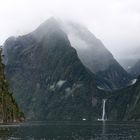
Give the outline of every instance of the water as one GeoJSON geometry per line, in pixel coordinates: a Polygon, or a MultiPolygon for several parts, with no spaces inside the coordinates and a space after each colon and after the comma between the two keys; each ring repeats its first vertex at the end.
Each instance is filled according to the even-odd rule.
{"type": "Polygon", "coordinates": [[[112,122],[104,121],[102,122],[100,121],[89,123],[87,121],[83,121],[83,122],[56,122],[39,122],[25,123],[17,125],[1,125],[0,128],[0,140],[140,140],[140,122],[112,122]]]}
{"type": "Polygon", "coordinates": [[[103,99],[103,111],[102,116],[102,120],[105,121],[105,109],[106,99],[103,99]]]}
{"type": "Polygon", "coordinates": [[[97,120],[100,121],[106,121],[107,120],[106,115],[105,109],[106,107],[106,100],[108,99],[103,99],[103,103],[102,112],[102,118],[97,120]]]}

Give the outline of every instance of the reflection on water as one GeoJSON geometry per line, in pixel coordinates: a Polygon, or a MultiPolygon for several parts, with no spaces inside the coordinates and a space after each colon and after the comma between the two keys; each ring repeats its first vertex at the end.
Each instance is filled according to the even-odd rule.
{"type": "Polygon", "coordinates": [[[18,125],[0,125],[0,140],[140,140],[140,123],[136,122],[94,122],[90,123],[86,122],[72,122],[74,123],[66,122],[36,122],[32,123],[26,123],[18,125]]]}
{"type": "Polygon", "coordinates": [[[105,132],[106,128],[106,121],[103,121],[102,124],[102,139],[105,140],[106,140],[106,130],[105,132]]]}

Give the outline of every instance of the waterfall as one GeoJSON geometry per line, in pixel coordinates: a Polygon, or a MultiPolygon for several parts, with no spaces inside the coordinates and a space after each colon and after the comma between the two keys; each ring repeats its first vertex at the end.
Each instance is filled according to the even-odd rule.
{"type": "Polygon", "coordinates": [[[102,117],[102,121],[105,121],[107,119],[105,118],[106,116],[105,112],[106,113],[105,111],[106,99],[103,99],[103,106],[102,117]]]}
{"type": "Polygon", "coordinates": [[[105,121],[106,119],[106,110],[105,112],[106,104],[106,100],[108,99],[104,99],[102,100],[103,104],[102,107],[103,105],[102,110],[102,118],[97,120],[101,121],[105,121]]]}

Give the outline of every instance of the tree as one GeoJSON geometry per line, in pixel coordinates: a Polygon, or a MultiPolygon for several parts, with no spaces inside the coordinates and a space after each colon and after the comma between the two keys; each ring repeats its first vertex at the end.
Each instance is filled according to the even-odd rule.
{"type": "Polygon", "coordinates": [[[5,66],[2,62],[2,48],[0,48],[0,115],[1,113],[0,117],[0,121],[3,122],[15,122],[24,120],[24,115],[20,110],[14,98],[13,99],[13,94],[9,92],[9,86],[7,81],[5,77],[4,70],[5,66]]]}

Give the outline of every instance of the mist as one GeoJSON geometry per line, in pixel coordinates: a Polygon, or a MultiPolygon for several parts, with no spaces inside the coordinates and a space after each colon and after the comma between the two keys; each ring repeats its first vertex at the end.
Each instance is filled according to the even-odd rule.
{"type": "Polygon", "coordinates": [[[103,43],[112,53],[117,60],[122,64],[124,63],[124,60],[137,59],[138,55],[137,51],[132,52],[132,50],[137,50],[137,48],[140,48],[140,38],[139,40],[140,32],[140,27],[139,29],[140,21],[140,0],[73,0],[69,1],[63,0],[56,1],[56,0],[15,0],[0,0],[0,17],[1,21],[0,28],[0,44],[3,44],[6,39],[10,36],[16,36],[26,34],[32,31],[43,22],[49,18],[53,16],[61,19],[70,20],[80,23],[86,26],[96,37],[100,39],[103,43]]]}

